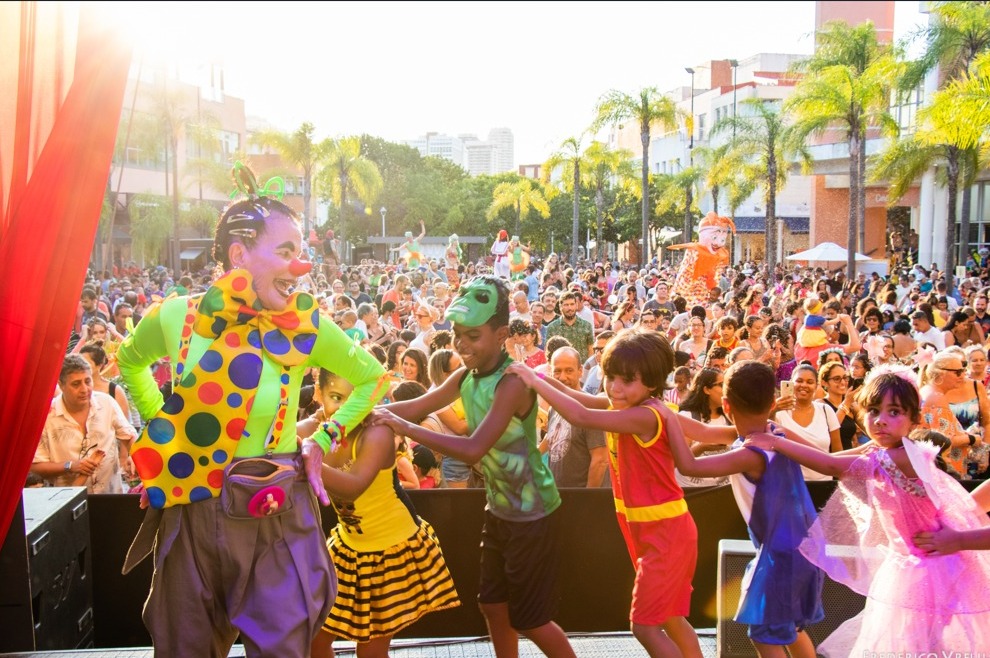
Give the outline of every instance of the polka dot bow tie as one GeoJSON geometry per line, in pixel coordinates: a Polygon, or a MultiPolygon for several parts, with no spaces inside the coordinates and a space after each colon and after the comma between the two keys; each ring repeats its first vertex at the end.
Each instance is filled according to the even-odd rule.
{"type": "Polygon", "coordinates": [[[285,311],[272,311],[261,308],[249,272],[234,269],[222,277],[201,297],[191,298],[179,348],[178,385],[135,444],[132,458],[148,493],[149,503],[157,509],[219,496],[224,468],[230,463],[245,430],[262,377],[264,361],[272,361],[280,370],[277,383],[280,401],[277,411],[256,409],[255,413],[274,414],[267,446],[274,447],[280,439],[288,401],[291,368],[305,363],[316,343],[320,309],[311,295],[297,292],[290,296],[285,311]],[[190,367],[186,362],[191,333],[213,340],[200,359],[190,367]]]}

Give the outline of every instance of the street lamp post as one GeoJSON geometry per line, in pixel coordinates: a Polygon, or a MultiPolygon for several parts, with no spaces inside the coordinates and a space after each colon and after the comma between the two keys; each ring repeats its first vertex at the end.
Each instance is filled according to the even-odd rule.
{"type": "Polygon", "coordinates": [[[732,140],[734,144],[736,128],[735,126],[736,110],[736,101],[737,97],[736,78],[738,61],[734,59],[730,59],[729,62],[733,70],[733,113],[732,140]]]}
{"type": "MultiPolygon", "coordinates": [[[[686,188],[684,231],[684,241],[689,243],[692,239],[693,229],[692,224],[691,207],[693,200],[691,185],[689,183],[686,188]]],[[[690,117],[689,126],[690,130],[689,143],[689,166],[693,166],[694,117],[694,76],[695,72],[693,68],[684,68],[691,76],[691,88],[690,117]]]]}
{"type": "Polygon", "coordinates": [[[380,213],[382,218],[382,237],[385,238],[385,221],[387,210],[383,205],[380,209],[380,213]]]}

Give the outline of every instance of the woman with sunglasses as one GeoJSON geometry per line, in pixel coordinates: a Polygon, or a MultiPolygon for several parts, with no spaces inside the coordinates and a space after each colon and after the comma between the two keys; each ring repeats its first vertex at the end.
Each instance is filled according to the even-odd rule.
{"type": "Polygon", "coordinates": [[[836,416],[840,423],[839,434],[842,450],[847,450],[857,446],[858,442],[856,438],[859,431],[857,423],[859,408],[855,401],[855,392],[850,386],[850,377],[843,363],[830,362],[822,366],[819,370],[819,379],[820,385],[825,394],[821,401],[835,412],[836,416]]]}
{"type": "Polygon", "coordinates": [[[966,376],[967,371],[964,354],[955,347],[935,353],[931,363],[924,367],[921,374],[921,426],[941,433],[951,441],[951,447],[944,457],[946,464],[963,479],[973,479],[968,467],[972,457],[977,457],[986,452],[983,441],[983,426],[977,421],[979,414],[988,415],[978,402],[966,404],[959,401],[964,385],[971,386],[966,376]],[[959,418],[964,418],[967,424],[963,425],[959,418]]]}

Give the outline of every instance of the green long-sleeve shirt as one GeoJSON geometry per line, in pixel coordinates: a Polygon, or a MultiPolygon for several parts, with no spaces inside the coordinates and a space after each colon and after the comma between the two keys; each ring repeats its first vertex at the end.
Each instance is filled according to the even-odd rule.
{"type": "MultiPolygon", "coordinates": [[[[362,421],[385,392],[385,386],[375,393],[378,381],[385,371],[381,364],[369,353],[352,342],[334,322],[322,317],[315,345],[308,359],[302,364],[291,369],[289,375],[289,397],[284,426],[275,452],[291,452],[297,449],[295,422],[302,379],[308,367],[319,367],[333,372],[354,385],[354,391],[332,418],[349,430],[362,421]]],[[[158,359],[168,356],[173,368],[179,363],[180,338],[187,312],[187,297],[168,299],[143,318],[116,353],[119,369],[143,419],[151,419],[160,411],[164,401],[149,367],[158,359]]],[[[262,353],[263,367],[255,399],[245,427],[245,436],[239,441],[235,456],[239,457],[263,455],[265,451],[264,445],[280,402],[279,384],[282,368],[262,353]]],[[[184,368],[187,372],[196,365],[213,340],[193,332],[184,368]]],[[[321,445],[325,452],[329,450],[329,444],[324,441],[321,445]]]]}

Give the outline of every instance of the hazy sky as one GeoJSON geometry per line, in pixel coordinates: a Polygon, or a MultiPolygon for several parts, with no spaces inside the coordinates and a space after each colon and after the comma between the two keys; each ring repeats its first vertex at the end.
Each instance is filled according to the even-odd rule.
{"type": "MultiPolygon", "coordinates": [[[[452,134],[474,133],[484,140],[492,127],[509,127],[515,135],[515,164],[542,162],[564,139],[578,134],[589,125],[597,98],[612,88],[630,92],[649,85],[665,91],[691,82],[684,69],[714,59],[742,59],[761,52],[811,54],[815,1],[783,2],[242,2],[156,2],[114,3],[115,8],[132,7],[137,16],[123,17],[137,43],[135,58],[151,53],[185,62],[222,58],[227,93],[245,99],[246,114],[263,118],[291,132],[304,121],[312,121],[319,137],[367,133],[394,141],[413,138],[428,131],[452,134]]],[[[917,1],[895,1],[895,36],[899,38],[927,19],[917,1]]]]}

